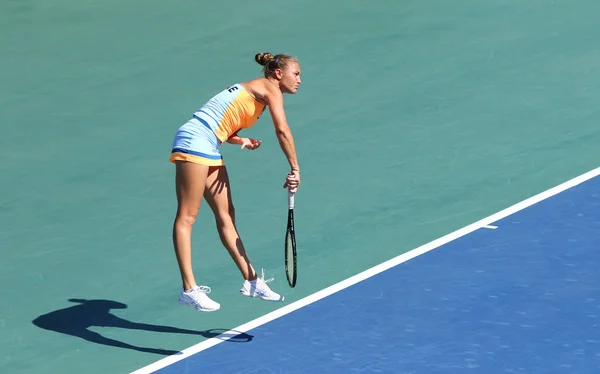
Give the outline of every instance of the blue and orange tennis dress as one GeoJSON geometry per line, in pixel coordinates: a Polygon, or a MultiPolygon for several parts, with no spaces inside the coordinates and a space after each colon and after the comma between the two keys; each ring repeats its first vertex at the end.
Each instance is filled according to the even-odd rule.
{"type": "Polygon", "coordinates": [[[174,139],[170,158],[170,162],[186,161],[209,166],[217,166],[224,165],[224,161],[220,151],[220,145],[239,130],[249,128],[256,123],[266,106],[255,99],[239,84],[235,84],[216,95],[194,113],[192,118],[178,129],[174,139]]]}

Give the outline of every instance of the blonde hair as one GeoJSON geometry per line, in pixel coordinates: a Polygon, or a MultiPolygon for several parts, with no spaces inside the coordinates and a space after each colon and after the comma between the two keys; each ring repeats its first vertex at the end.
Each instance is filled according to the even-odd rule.
{"type": "Polygon", "coordinates": [[[266,78],[274,76],[274,71],[277,69],[285,70],[289,64],[294,63],[292,62],[298,63],[298,60],[294,57],[283,54],[278,54],[274,56],[271,53],[268,52],[264,53],[259,53],[255,55],[255,61],[259,64],[263,66],[262,70],[266,78]]]}

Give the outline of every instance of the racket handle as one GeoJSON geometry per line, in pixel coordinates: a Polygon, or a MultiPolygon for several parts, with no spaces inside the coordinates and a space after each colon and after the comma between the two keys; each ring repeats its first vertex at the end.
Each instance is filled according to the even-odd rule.
{"type": "Polygon", "coordinates": [[[294,207],[294,193],[293,193],[288,190],[288,203],[289,209],[293,209],[294,207]]]}

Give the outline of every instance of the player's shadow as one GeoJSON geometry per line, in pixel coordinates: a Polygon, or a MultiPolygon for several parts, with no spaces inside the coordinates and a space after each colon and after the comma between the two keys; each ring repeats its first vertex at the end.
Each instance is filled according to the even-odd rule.
{"type": "MultiPolygon", "coordinates": [[[[94,343],[144,352],[165,355],[174,355],[180,352],[159,348],[140,347],[117,340],[105,337],[100,334],[89,329],[91,327],[110,327],[166,333],[197,335],[209,338],[216,337],[228,331],[227,329],[214,329],[198,331],[165,326],[128,321],[109,312],[113,309],[124,309],[128,306],[119,302],[107,300],[68,299],[79,304],[54,311],[40,316],[32,321],[34,325],[43,329],[77,337],[94,343]]],[[[230,342],[250,342],[254,336],[243,333],[234,332],[231,336],[224,335],[221,337],[230,342]]]]}

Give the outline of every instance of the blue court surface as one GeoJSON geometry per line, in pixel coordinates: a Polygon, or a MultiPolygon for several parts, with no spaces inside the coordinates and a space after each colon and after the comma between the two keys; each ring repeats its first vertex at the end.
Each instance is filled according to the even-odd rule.
{"type": "MultiPolygon", "coordinates": [[[[165,373],[468,373],[600,373],[600,176],[600,168],[409,253],[313,297],[309,297],[239,329],[247,334],[229,340],[225,338],[205,342],[138,371],[165,373]]],[[[378,248],[364,248],[374,252],[378,248]]]]}

